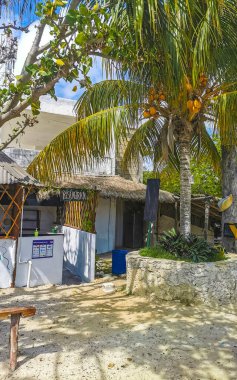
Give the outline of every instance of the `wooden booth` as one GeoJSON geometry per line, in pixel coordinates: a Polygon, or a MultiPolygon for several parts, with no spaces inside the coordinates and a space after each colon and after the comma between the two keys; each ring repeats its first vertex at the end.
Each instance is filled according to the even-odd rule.
{"type": "Polygon", "coordinates": [[[11,282],[10,286],[14,288],[16,273],[16,259],[18,239],[21,230],[22,222],[21,217],[23,208],[25,201],[29,194],[39,186],[40,186],[39,182],[36,180],[4,153],[0,151],[0,261],[2,265],[1,272],[4,277],[4,270],[7,270],[11,278],[11,282]]]}

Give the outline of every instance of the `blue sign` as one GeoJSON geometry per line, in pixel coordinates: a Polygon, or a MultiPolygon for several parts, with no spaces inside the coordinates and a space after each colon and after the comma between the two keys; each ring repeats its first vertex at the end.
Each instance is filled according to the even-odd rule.
{"type": "Polygon", "coordinates": [[[32,251],[32,259],[47,258],[53,257],[53,250],[54,240],[33,240],[32,251]]]}

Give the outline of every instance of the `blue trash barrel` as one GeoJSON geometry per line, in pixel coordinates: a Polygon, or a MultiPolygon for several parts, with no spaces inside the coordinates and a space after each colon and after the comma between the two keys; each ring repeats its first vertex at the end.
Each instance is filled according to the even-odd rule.
{"type": "Polygon", "coordinates": [[[126,273],[126,255],[128,252],[128,250],[112,250],[112,273],[116,275],[118,275],[126,273]]]}

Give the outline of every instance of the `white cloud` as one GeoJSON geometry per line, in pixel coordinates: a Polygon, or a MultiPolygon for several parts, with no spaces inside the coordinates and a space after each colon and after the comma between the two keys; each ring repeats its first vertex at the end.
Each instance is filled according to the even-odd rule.
{"type": "MultiPolygon", "coordinates": [[[[32,47],[33,42],[36,34],[36,26],[37,26],[39,22],[37,21],[33,23],[32,23],[29,28],[29,32],[27,33],[22,32],[18,42],[18,48],[17,59],[15,65],[14,73],[15,75],[19,75],[20,74],[26,58],[32,47]]],[[[50,41],[51,36],[49,33],[50,28],[46,26],[42,37],[40,46],[42,46],[46,43],[50,41]]]]}
{"type": "MultiPolygon", "coordinates": [[[[38,24],[38,20],[30,25],[28,33],[22,33],[19,39],[18,48],[17,59],[15,64],[14,73],[16,75],[20,75],[26,58],[32,46],[36,33],[36,27],[38,24]]],[[[77,99],[83,93],[84,89],[81,89],[78,82],[74,81],[70,83],[62,79],[57,83],[55,88],[57,96],[69,99],[77,99]],[[78,85],[78,89],[75,93],[72,90],[75,85],[78,85]]],[[[99,58],[95,58],[93,61],[93,66],[90,71],[88,75],[89,75],[93,83],[97,83],[103,79],[102,66],[102,60],[99,58]]],[[[49,33],[49,27],[46,27],[44,34],[43,34],[40,46],[41,46],[50,41],[51,36],[49,33]]]]}

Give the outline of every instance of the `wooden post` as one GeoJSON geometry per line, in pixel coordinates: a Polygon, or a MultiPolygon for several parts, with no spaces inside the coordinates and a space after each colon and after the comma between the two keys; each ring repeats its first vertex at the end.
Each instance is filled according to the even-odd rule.
{"type": "Polygon", "coordinates": [[[10,338],[10,368],[13,372],[16,368],[17,363],[18,343],[18,333],[19,325],[21,314],[14,314],[16,315],[11,315],[11,319],[10,338]]]}
{"type": "Polygon", "coordinates": [[[209,200],[205,200],[205,212],[204,229],[204,238],[207,242],[208,233],[209,221],[210,205],[210,201],[209,200]]]}
{"type": "Polygon", "coordinates": [[[10,368],[13,372],[15,370],[17,365],[18,343],[18,331],[19,327],[20,317],[27,317],[34,316],[36,312],[36,308],[31,306],[26,306],[28,307],[13,307],[0,309],[0,319],[4,319],[9,317],[11,318],[10,335],[9,341],[10,351],[10,368]]]}
{"type": "Polygon", "coordinates": [[[14,192],[18,194],[16,195],[15,199],[15,203],[12,204],[12,216],[14,223],[14,225],[11,232],[12,236],[15,238],[16,242],[14,258],[14,266],[13,270],[11,288],[15,288],[15,284],[17,265],[17,256],[18,240],[20,232],[21,215],[23,204],[23,187],[15,184],[14,188],[14,192]]]}

